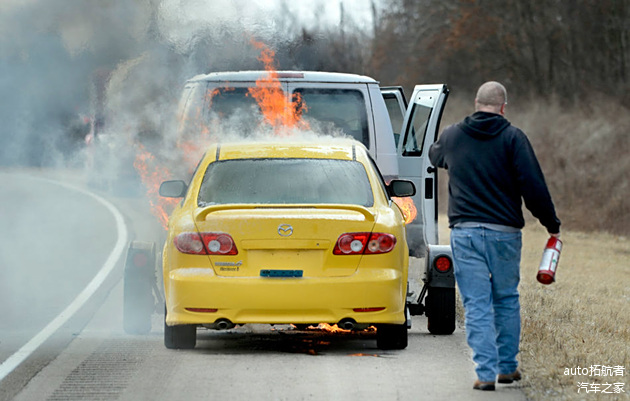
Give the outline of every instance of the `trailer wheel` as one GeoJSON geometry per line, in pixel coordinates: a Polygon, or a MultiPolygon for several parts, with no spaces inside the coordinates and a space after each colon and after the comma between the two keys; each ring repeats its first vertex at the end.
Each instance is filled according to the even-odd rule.
{"type": "Polygon", "coordinates": [[[126,333],[131,334],[145,334],[151,332],[151,319],[155,306],[155,302],[153,294],[153,286],[155,279],[155,244],[151,243],[143,243],[135,241],[130,243],[126,260],[124,273],[123,316],[123,327],[126,333]]]}
{"type": "Polygon", "coordinates": [[[455,288],[429,287],[425,303],[426,307],[426,314],[428,322],[428,329],[430,333],[438,335],[449,335],[453,333],[455,329],[455,313],[456,305],[455,288]]]}
{"type": "Polygon", "coordinates": [[[384,350],[398,350],[405,349],[408,344],[408,334],[407,323],[398,325],[394,324],[381,324],[377,325],[377,348],[384,350]]]}

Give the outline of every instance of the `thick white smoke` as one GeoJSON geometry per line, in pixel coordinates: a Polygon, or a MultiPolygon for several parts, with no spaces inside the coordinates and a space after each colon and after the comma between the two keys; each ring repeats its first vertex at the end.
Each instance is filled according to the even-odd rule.
{"type": "Polygon", "coordinates": [[[118,141],[125,135],[136,135],[141,131],[158,130],[166,126],[165,119],[173,109],[183,82],[194,74],[216,70],[261,68],[250,42],[252,37],[269,42],[281,43],[286,32],[278,32],[273,15],[247,1],[115,0],[104,2],[70,2],[63,0],[3,0],[0,6],[0,165],[76,165],[82,162],[70,159],[80,154],[92,122],[97,124],[97,130],[105,131],[118,141]]]}

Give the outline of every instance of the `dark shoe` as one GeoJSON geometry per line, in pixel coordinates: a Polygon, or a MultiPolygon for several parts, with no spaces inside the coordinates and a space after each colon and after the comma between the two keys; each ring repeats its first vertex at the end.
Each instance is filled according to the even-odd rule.
{"type": "Polygon", "coordinates": [[[483,382],[478,380],[473,384],[473,389],[485,391],[494,391],[495,389],[495,382],[483,382]]]}
{"type": "Polygon", "coordinates": [[[503,384],[507,384],[512,383],[512,382],[521,380],[521,374],[519,370],[518,369],[513,372],[509,374],[499,374],[498,377],[498,382],[503,384]]]}

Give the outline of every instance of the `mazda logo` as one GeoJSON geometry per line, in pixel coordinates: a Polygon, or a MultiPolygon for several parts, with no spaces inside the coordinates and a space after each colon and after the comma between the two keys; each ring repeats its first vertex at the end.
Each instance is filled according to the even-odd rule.
{"type": "Polygon", "coordinates": [[[281,224],[278,228],[278,234],[281,236],[286,237],[291,236],[293,232],[293,228],[291,225],[287,224],[281,224]]]}

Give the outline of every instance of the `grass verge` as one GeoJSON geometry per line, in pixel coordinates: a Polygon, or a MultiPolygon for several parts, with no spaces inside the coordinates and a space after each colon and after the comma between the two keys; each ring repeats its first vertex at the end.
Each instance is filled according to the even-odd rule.
{"type": "MultiPolygon", "coordinates": [[[[521,363],[524,376],[522,386],[529,399],[536,400],[556,399],[561,400],[605,400],[630,399],[630,242],[627,238],[600,233],[562,232],[563,247],[555,283],[545,286],[537,282],[535,277],[545,243],[548,236],[543,228],[532,223],[523,232],[523,247],[520,285],[522,317],[521,363]],[[581,375],[571,374],[571,369],[597,367],[623,367],[623,376],[603,376],[595,374],[581,375]],[[591,391],[597,388],[604,390],[606,383],[623,383],[624,393],[613,394],[591,391]],[[578,387],[580,383],[588,383],[589,393],[578,387]]],[[[614,391],[611,386],[606,391],[614,391]]]]}

